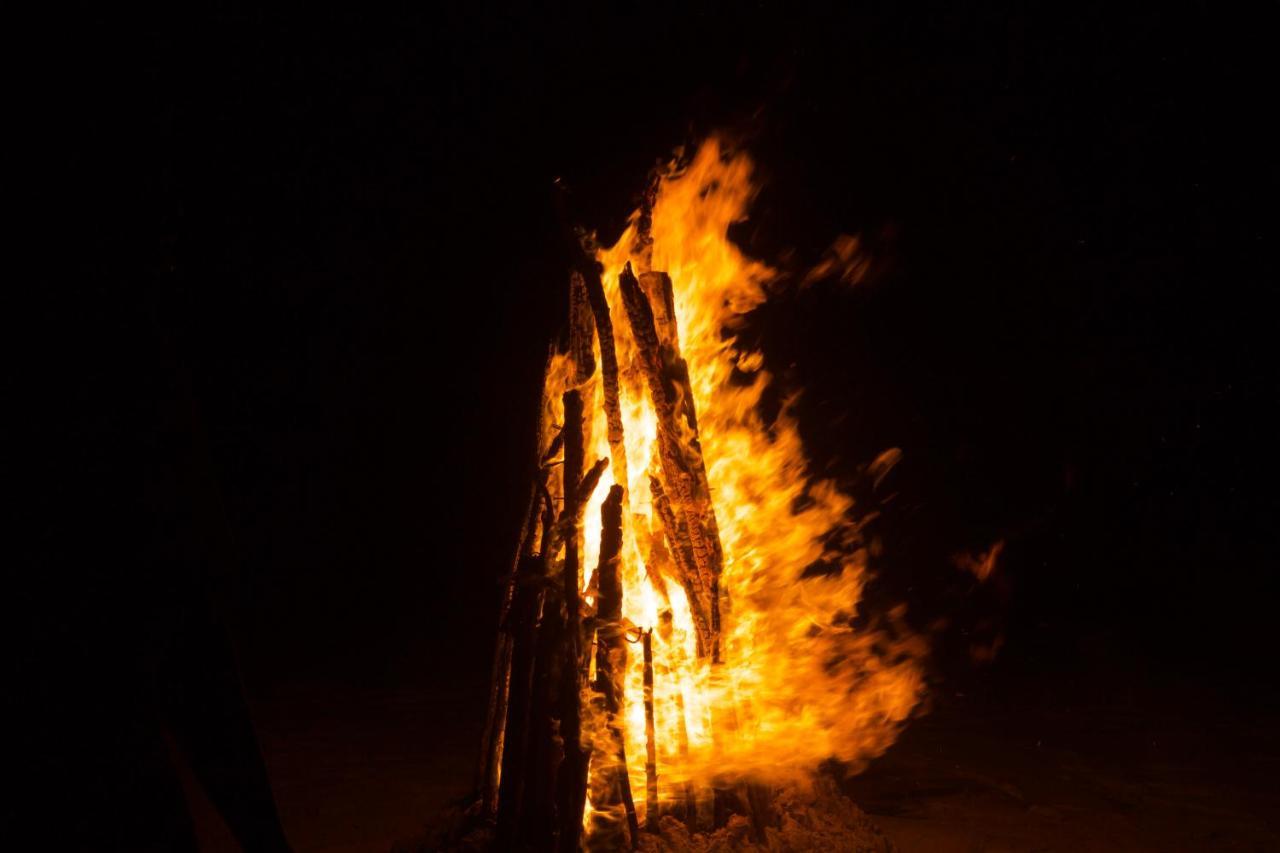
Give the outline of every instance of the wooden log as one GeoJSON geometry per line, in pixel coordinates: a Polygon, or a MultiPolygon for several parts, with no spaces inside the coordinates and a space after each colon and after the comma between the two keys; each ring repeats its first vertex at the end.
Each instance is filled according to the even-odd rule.
{"type": "Polygon", "coordinates": [[[521,832],[526,788],[537,630],[542,614],[546,590],[543,559],[523,560],[511,612],[513,643],[509,697],[498,795],[496,835],[499,849],[510,849],[521,832]]]}
{"type": "Polygon", "coordinates": [[[704,656],[710,648],[712,641],[709,622],[706,615],[710,590],[703,588],[693,558],[686,531],[682,527],[658,478],[650,476],[650,486],[654,509],[663,527],[676,571],[677,579],[686,593],[695,628],[698,656],[704,656]]]}
{"type": "Polygon", "coordinates": [[[652,629],[642,633],[643,671],[643,696],[645,715],[646,753],[646,816],[645,827],[651,831],[656,831],[658,824],[658,803],[656,741],[654,713],[654,681],[652,639],[652,629]]]}
{"type": "Polygon", "coordinates": [[[491,686],[486,718],[486,725],[481,748],[480,795],[484,813],[492,817],[496,812],[501,761],[504,746],[514,638],[511,615],[513,591],[521,560],[533,560],[539,510],[542,505],[541,493],[536,487],[532,489],[533,497],[523,536],[504,599],[491,674],[491,686]]]}
{"type": "Polygon", "coordinates": [[[638,351],[638,360],[650,391],[658,427],[658,455],[664,481],[672,494],[673,511],[685,522],[677,527],[677,535],[686,535],[696,566],[700,589],[708,591],[703,601],[704,617],[711,630],[710,652],[713,661],[719,661],[719,603],[716,591],[723,558],[705,470],[697,437],[696,415],[686,369],[673,346],[663,347],[658,335],[651,303],[627,264],[620,276],[621,292],[638,351]],[[688,441],[682,436],[687,433],[693,437],[688,441]],[[677,418],[684,420],[683,431],[677,418]]]}
{"type": "Polygon", "coordinates": [[[619,564],[622,541],[622,504],[624,492],[621,486],[613,485],[602,507],[602,533],[598,577],[596,688],[605,718],[604,728],[609,741],[602,769],[593,787],[593,802],[600,808],[593,821],[593,841],[604,846],[612,846],[616,841],[609,807],[621,805],[625,813],[632,848],[637,845],[639,829],[629,779],[621,722],[624,712],[623,679],[626,667],[626,644],[622,623],[622,591],[619,564]]]}
{"type": "Polygon", "coordinates": [[[600,275],[599,265],[589,253],[582,278],[587,298],[593,314],[596,333],[599,346],[603,404],[605,410],[608,441],[615,483],[627,488],[629,483],[619,388],[619,373],[612,319],[600,275]]]}
{"type": "Polygon", "coordinates": [[[581,273],[575,270],[570,275],[570,353],[575,369],[573,384],[579,386],[586,382],[595,373],[595,363],[593,349],[593,342],[595,334],[595,324],[594,313],[590,303],[584,278],[581,273]]]}
{"type": "MultiPolygon", "coordinates": [[[[693,444],[701,458],[696,407],[692,392],[687,363],[680,355],[678,323],[674,302],[674,290],[670,276],[663,272],[650,271],[639,275],[637,279],[653,310],[655,327],[662,352],[664,369],[669,378],[669,385],[675,389],[676,407],[691,431],[693,444]]],[[[719,590],[719,573],[723,566],[723,553],[716,518],[708,497],[708,510],[703,518],[707,528],[707,542],[712,551],[712,564],[715,568],[711,574],[709,594],[717,603],[717,607],[708,608],[712,636],[720,637],[720,611],[724,604],[719,590]]],[[[710,494],[703,468],[699,467],[693,473],[699,481],[698,489],[710,494]]]]}
{"type": "Polygon", "coordinates": [[[660,345],[665,348],[669,347],[678,352],[679,348],[679,334],[674,302],[674,291],[671,278],[667,273],[651,271],[637,275],[637,281],[647,297],[654,315],[654,324],[660,345]]]}
{"type": "Polygon", "coordinates": [[[542,405],[546,397],[546,387],[553,351],[549,351],[544,368],[543,386],[534,418],[533,460],[528,505],[513,557],[511,569],[505,582],[500,607],[499,626],[491,670],[490,689],[477,778],[483,813],[492,817],[496,813],[499,779],[506,725],[513,647],[510,616],[521,559],[531,558],[537,551],[537,533],[542,496],[545,492],[546,469],[542,466],[542,405]]]}
{"type": "Polygon", "coordinates": [[[589,493],[583,494],[582,472],[584,453],[583,404],[580,392],[575,389],[564,393],[564,423],[561,433],[564,437],[564,461],[563,470],[565,497],[564,522],[568,528],[563,532],[565,549],[562,584],[565,607],[565,645],[560,694],[561,732],[564,744],[563,768],[557,783],[559,846],[561,850],[577,852],[582,820],[582,809],[589,754],[582,742],[582,719],[580,669],[578,665],[582,641],[580,600],[581,578],[580,557],[581,535],[581,512],[577,509],[589,493]]]}
{"type": "Polygon", "coordinates": [[[481,759],[478,774],[479,795],[484,813],[491,817],[496,814],[500,762],[505,738],[506,713],[510,688],[510,670],[513,644],[507,629],[501,629],[498,634],[491,670],[491,685],[489,699],[486,710],[486,722],[481,745],[481,759]]]}
{"type": "Polygon", "coordinates": [[[530,849],[551,850],[559,830],[557,815],[557,782],[567,749],[560,735],[560,712],[565,676],[571,674],[566,667],[565,650],[567,646],[565,611],[561,598],[553,588],[548,588],[536,637],[529,716],[528,755],[525,766],[523,809],[520,819],[520,841],[530,849]]]}

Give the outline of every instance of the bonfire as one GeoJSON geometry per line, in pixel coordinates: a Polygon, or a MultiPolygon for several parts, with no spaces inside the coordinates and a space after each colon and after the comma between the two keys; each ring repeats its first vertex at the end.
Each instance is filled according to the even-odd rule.
{"type": "Polygon", "coordinates": [[[883,629],[902,613],[860,613],[869,553],[851,497],[833,482],[813,477],[790,404],[767,420],[759,405],[771,378],[761,353],[742,346],[735,334],[747,314],[765,303],[783,278],[770,265],[746,256],[728,237],[730,226],[745,219],[756,192],[750,159],[713,138],[654,174],[623,235],[609,248],[582,231],[580,261],[571,272],[567,333],[548,355],[531,471],[530,500],[502,607],[478,783],[478,813],[487,821],[486,842],[497,849],[697,849],[731,838],[731,846],[857,848],[881,843],[850,803],[843,806],[818,767],[857,768],[889,746],[923,695],[919,640],[906,631],[883,629]]]}

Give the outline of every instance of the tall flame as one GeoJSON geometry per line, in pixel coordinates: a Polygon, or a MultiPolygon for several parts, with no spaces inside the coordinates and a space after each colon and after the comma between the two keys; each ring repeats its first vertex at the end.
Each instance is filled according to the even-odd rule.
{"type": "MultiPolygon", "coordinates": [[[[806,454],[788,404],[774,422],[766,423],[757,405],[771,380],[761,353],[744,348],[733,334],[745,314],[765,302],[776,270],[743,254],[728,238],[729,226],[744,219],[756,192],[750,159],[711,138],[686,164],[673,164],[659,182],[651,213],[652,257],[635,255],[641,217],[638,210],[615,246],[598,251],[606,294],[615,327],[628,474],[621,571],[625,617],[639,631],[653,630],[654,708],[661,798],[670,800],[684,781],[698,785],[740,776],[773,783],[801,780],[826,758],[857,764],[884,751],[923,694],[919,641],[905,632],[853,627],[867,579],[866,550],[861,547],[852,499],[830,481],[810,479],[806,454]],[[667,272],[671,276],[681,353],[687,362],[710,493],[723,547],[722,664],[697,656],[694,626],[683,587],[646,568],[637,529],[654,515],[649,483],[659,429],[626,320],[618,279],[626,263],[667,272]]],[[[628,757],[646,755],[641,656],[636,644],[625,673],[625,744],[628,757]]],[[[584,591],[588,595],[600,545],[600,502],[614,478],[608,470],[589,501],[584,527],[584,591]]],[[[587,459],[608,457],[607,429],[598,382],[587,387],[587,459]]],[[[633,789],[644,790],[644,761],[630,760],[633,789]]],[[[555,364],[550,385],[569,383],[567,365],[555,364]]]]}

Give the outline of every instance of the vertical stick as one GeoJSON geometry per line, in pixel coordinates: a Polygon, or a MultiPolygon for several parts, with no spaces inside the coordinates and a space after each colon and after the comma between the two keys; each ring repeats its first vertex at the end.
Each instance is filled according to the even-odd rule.
{"type": "Polygon", "coordinates": [[[572,390],[564,393],[564,465],[565,512],[570,524],[566,534],[562,585],[565,605],[565,645],[561,679],[561,731],[564,743],[564,763],[557,785],[560,850],[576,852],[579,846],[589,755],[582,745],[581,724],[581,686],[578,662],[581,655],[580,564],[581,526],[577,505],[589,495],[580,495],[584,454],[583,439],[583,403],[580,391],[572,390]]]}
{"type": "Polygon", "coordinates": [[[550,369],[552,355],[549,351],[543,374],[543,385],[538,398],[538,407],[534,415],[535,426],[529,502],[509,574],[505,581],[500,609],[499,627],[491,673],[490,690],[477,777],[483,809],[488,816],[496,815],[499,780],[505,740],[513,649],[511,615],[521,560],[533,557],[537,550],[536,537],[546,474],[542,458],[543,448],[542,409],[547,393],[547,379],[550,369]]]}
{"type": "Polygon", "coordinates": [[[658,824],[658,804],[655,725],[654,718],[654,680],[651,630],[642,633],[643,663],[643,679],[646,745],[646,828],[655,832],[658,824]]]}
{"type": "Polygon", "coordinates": [[[570,353],[575,367],[574,384],[579,385],[585,382],[594,374],[595,368],[593,349],[593,342],[595,321],[593,311],[589,301],[585,282],[581,274],[575,271],[570,276],[570,353]]]}
{"type": "Polygon", "coordinates": [[[620,723],[624,709],[623,678],[626,667],[626,645],[621,623],[622,593],[619,565],[622,537],[621,515],[624,490],[620,485],[613,485],[602,507],[602,534],[599,566],[597,572],[599,583],[597,615],[598,620],[596,689],[602,700],[610,746],[599,776],[593,784],[593,804],[599,804],[598,819],[593,824],[593,835],[599,831],[598,840],[606,846],[617,844],[607,806],[621,804],[625,812],[632,848],[638,844],[639,830],[627,767],[624,741],[620,723]]]}
{"type": "Polygon", "coordinates": [[[564,610],[554,593],[548,593],[545,598],[535,646],[529,721],[529,745],[525,768],[523,810],[520,823],[520,839],[531,847],[550,849],[558,831],[556,799],[557,787],[556,782],[564,757],[561,741],[557,736],[562,679],[564,672],[564,650],[566,646],[564,610]]]}
{"type": "Polygon", "coordinates": [[[498,799],[496,835],[500,849],[509,849],[519,835],[524,806],[525,787],[537,632],[543,609],[545,590],[538,581],[541,560],[523,560],[515,598],[512,606],[513,644],[509,695],[498,799]]]}

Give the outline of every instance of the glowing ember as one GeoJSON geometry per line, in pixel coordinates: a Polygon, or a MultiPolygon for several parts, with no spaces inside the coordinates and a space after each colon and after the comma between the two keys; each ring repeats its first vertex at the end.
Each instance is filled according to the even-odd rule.
{"type": "MultiPolygon", "coordinates": [[[[563,423],[562,393],[577,387],[585,404],[585,468],[598,459],[612,459],[585,505],[582,585],[584,614],[589,615],[597,601],[596,568],[601,546],[601,506],[613,483],[625,477],[622,550],[619,563],[626,656],[622,724],[628,772],[642,822],[648,750],[642,636],[648,633],[652,656],[652,719],[658,801],[667,804],[735,778],[767,783],[800,782],[829,757],[856,764],[884,751],[923,694],[919,641],[903,631],[853,627],[868,572],[852,500],[831,482],[809,480],[804,446],[786,405],[775,422],[765,423],[757,406],[769,381],[761,353],[743,349],[732,333],[742,316],[766,301],[775,270],[742,254],[726,236],[730,225],[744,219],[755,192],[746,155],[727,155],[712,138],[686,164],[673,164],[657,185],[651,211],[637,211],[616,246],[597,251],[617,355],[619,401],[626,456],[612,448],[600,369],[583,380],[572,353],[553,356],[545,396],[543,436],[553,436],[563,423]],[[629,265],[648,298],[660,339],[687,363],[687,385],[678,377],[665,388],[677,416],[663,425],[621,284],[629,265]],[[703,600],[697,584],[681,582],[681,560],[662,517],[662,495],[693,521],[684,529],[694,538],[709,533],[693,563],[722,562],[717,587],[703,600]],[[701,451],[711,511],[689,507],[663,456],[663,431],[675,423],[679,445],[701,451]],[[670,305],[665,304],[662,279],[653,270],[670,275],[670,305]],[[711,553],[717,530],[722,556],[711,553]],[[680,399],[686,386],[693,400],[680,399]]],[[[606,716],[589,685],[582,698],[584,745],[594,745],[591,789],[608,762],[597,745],[607,741],[606,716]]],[[[602,356],[597,335],[593,352],[596,365],[602,356]]],[[[864,613],[858,624],[878,624],[864,613]]],[[[687,571],[700,578],[685,554],[687,571]]],[[[897,622],[900,611],[880,617],[897,622]]]]}

